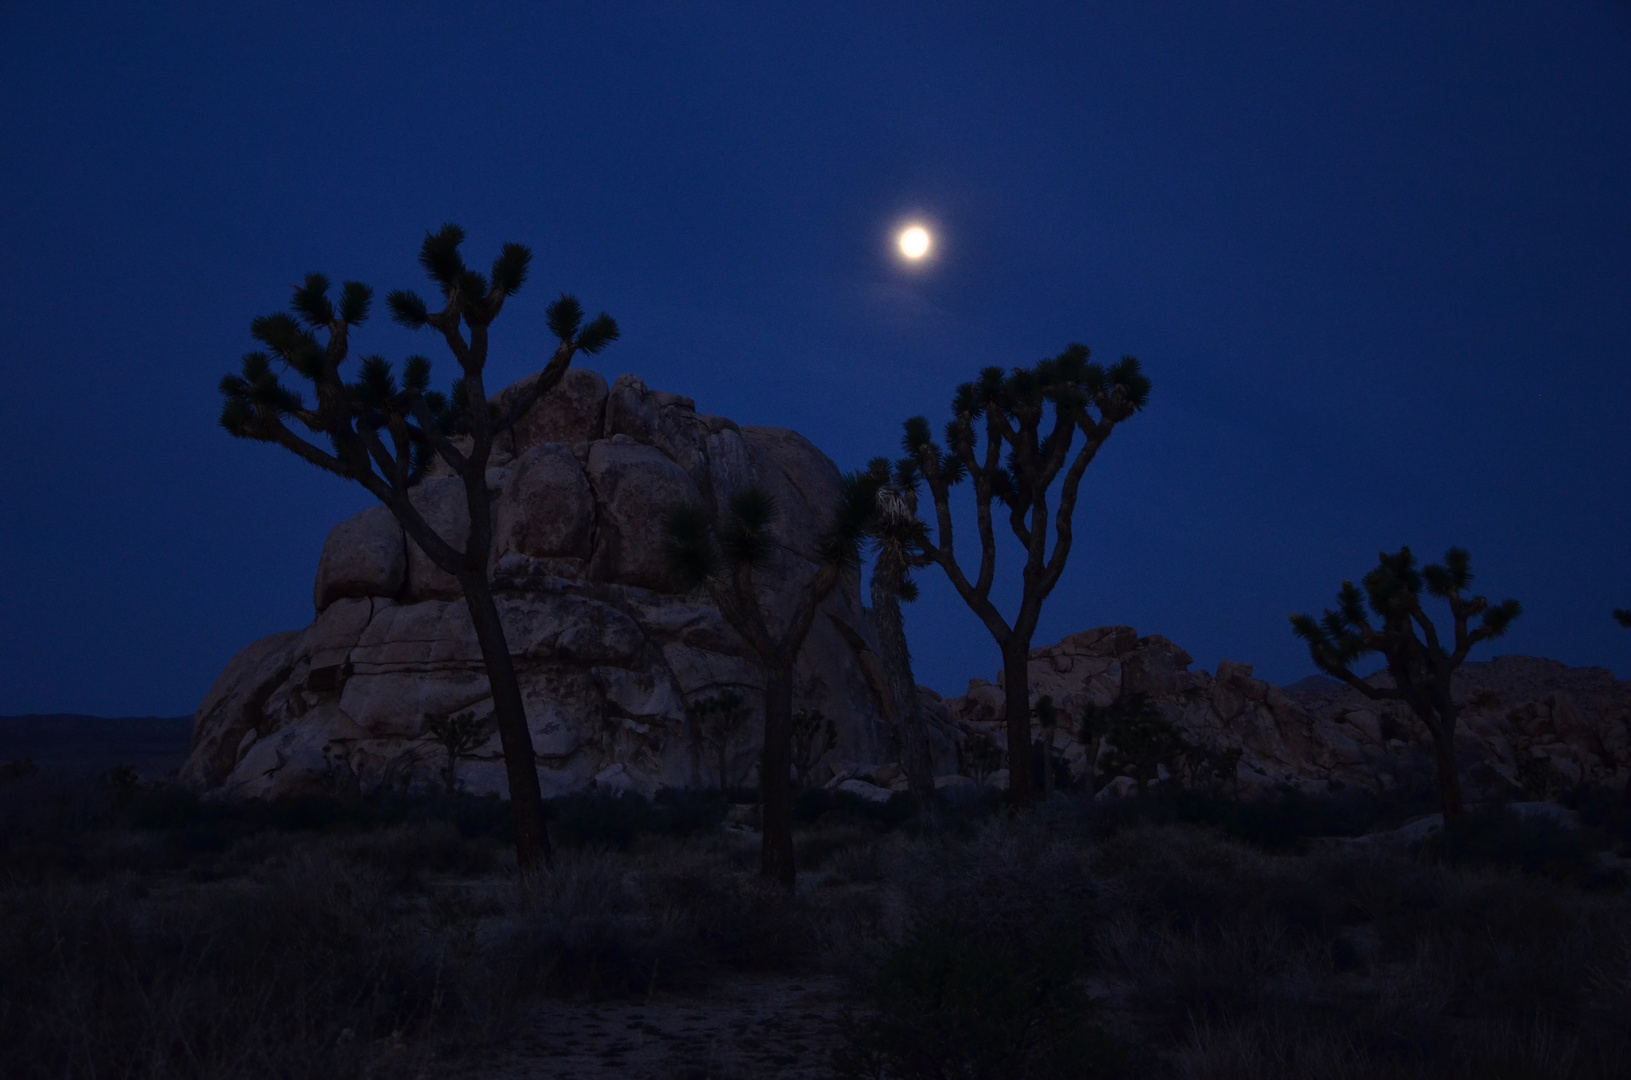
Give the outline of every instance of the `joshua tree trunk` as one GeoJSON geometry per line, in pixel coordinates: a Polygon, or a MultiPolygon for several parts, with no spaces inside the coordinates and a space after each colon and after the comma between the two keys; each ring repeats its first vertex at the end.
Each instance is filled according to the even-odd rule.
{"type": "Polygon", "coordinates": [[[933,766],[927,730],[917,692],[900,604],[901,568],[880,557],[871,580],[871,595],[882,660],[901,744],[902,764],[907,777],[909,792],[923,813],[933,816],[936,806],[933,766]]]}
{"type": "Polygon", "coordinates": [[[1453,743],[1453,727],[1441,733],[1434,732],[1435,754],[1444,820],[1447,826],[1464,819],[1464,807],[1453,743]]]}
{"type": "Polygon", "coordinates": [[[791,660],[766,667],[764,744],[760,764],[760,791],[763,838],[761,873],[791,890],[796,880],[792,833],[791,794],[791,740],[794,684],[791,660]]]}
{"type": "Polygon", "coordinates": [[[1003,643],[1004,680],[1008,755],[1010,801],[1013,806],[1023,808],[1035,800],[1031,775],[1030,730],[1031,703],[1029,693],[1029,636],[1023,639],[1015,632],[1003,643]]]}
{"type": "Polygon", "coordinates": [[[498,611],[483,570],[482,576],[461,582],[486,669],[494,708],[494,721],[500,737],[506,767],[516,839],[518,863],[524,873],[541,863],[548,868],[552,855],[545,822],[534,754],[519,685],[498,611]]]}

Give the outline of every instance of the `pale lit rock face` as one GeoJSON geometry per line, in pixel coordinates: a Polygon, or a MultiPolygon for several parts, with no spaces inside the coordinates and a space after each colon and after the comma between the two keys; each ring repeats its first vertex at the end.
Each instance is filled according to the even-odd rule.
{"type": "MultiPolygon", "coordinates": [[[[458,550],[462,550],[469,534],[469,515],[463,481],[456,477],[433,477],[426,479],[411,491],[409,500],[433,530],[458,550]]],[[[462,594],[457,581],[452,574],[438,567],[412,539],[407,538],[407,601],[418,601],[440,598],[460,598],[462,594]]]]}
{"type": "MultiPolygon", "coordinates": [[[[782,511],[776,537],[790,547],[764,575],[763,602],[784,619],[796,594],[789,582],[812,573],[808,537],[822,527],[840,489],[838,468],[803,437],[778,428],[741,429],[725,418],[698,415],[689,399],[654,391],[627,375],[610,387],[596,373],[574,370],[495,451],[487,482],[494,493],[493,589],[521,686],[540,784],[546,796],[589,790],[654,792],[668,787],[717,786],[716,759],[701,750],[685,704],[729,690],[743,697],[746,715],[731,755],[732,782],[750,781],[761,734],[763,672],[712,605],[670,590],[661,558],[661,520],[675,504],[723,501],[752,483],[771,491],[782,511]]],[[[310,627],[253,643],[231,661],[199,708],[185,779],[195,788],[226,797],[267,797],[298,791],[427,788],[441,785],[446,753],[425,734],[426,714],[491,713],[491,696],[474,630],[456,581],[395,532],[398,565],[391,575],[390,514],[379,507],[335,528],[319,562],[318,617],[310,627]]],[[[881,763],[896,754],[867,660],[875,663],[875,637],[853,578],[834,592],[818,615],[796,669],[796,708],[819,709],[836,722],[839,745],[816,772],[820,783],[838,762],[881,763]]],[[[412,496],[421,513],[456,547],[467,542],[468,519],[462,482],[435,468],[412,496]]],[[[459,786],[474,793],[508,793],[498,736],[494,733],[455,768],[459,786]]],[[[955,771],[957,733],[942,719],[936,758],[955,771]]]]}
{"type": "Polygon", "coordinates": [[[547,442],[527,450],[514,464],[495,510],[495,559],[514,554],[539,559],[564,558],[588,560],[592,552],[592,539],[596,523],[595,504],[587,477],[568,446],[547,442]]]}
{"type": "MultiPolygon", "coordinates": [[[[1079,742],[1079,724],[1087,704],[1108,705],[1125,694],[1142,693],[1188,742],[1217,750],[1241,750],[1235,786],[1242,794],[1285,786],[1310,793],[1357,789],[1387,791],[1432,777],[1432,743],[1426,730],[1399,704],[1373,701],[1331,679],[1281,689],[1253,677],[1251,664],[1223,661],[1214,676],[1190,670],[1190,655],[1160,635],[1140,637],[1129,627],[1104,627],[1069,636],[1057,644],[1032,651],[1028,677],[1031,700],[1049,694],[1062,712],[1054,749],[1079,779],[1102,750],[1079,742]]],[[[1455,741],[1467,796],[1519,796],[1523,760],[1555,772],[1555,783],[1623,786],[1631,776],[1631,686],[1602,669],[1579,669],[1532,657],[1508,656],[1463,665],[1456,675],[1455,696],[1463,705],[1455,741]]],[[[964,696],[931,703],[962,742],[978,731],[1007,750],[1001,674],[996,685],[975,678],[964,696]]],[[[1100,776],[1098,781],[1120,791],[1134,781],[1100,776]]]]}
{"type": "Polygon", "coordinates": [[[700,505],[701,494],[684,470],[656,448],[639,444],[625,434],[591,444],[586,469],[598,503],[603,508],[589,573],[593,578],[658,591],[671,591],[662,557],[662,522],[670,511],[681,504],[700,505]]]}
{"type": "MultiPolygon", "coordinates": [[[[601,438],[608,391],[604,377],[589,369],[570,367],[555,390],[543,396],[514,429],[510,438],[499,439],[499,445],[515,458],[521,459],[530,448],[546,444],[561,444],[567,447],[601,438]]],[[[502,408],[533,381],[531,377],[500,392],[496,399],[502,408]]]]}
{"type": "Polygon", "coordinates": [[[402,529],[390,512],[382,506],[374,506],[335,526],[325,542],[314,587],[314,606],[320,612],[335,600],[350,597],[395,597],[403,590],[407,563],[402,529]]]}

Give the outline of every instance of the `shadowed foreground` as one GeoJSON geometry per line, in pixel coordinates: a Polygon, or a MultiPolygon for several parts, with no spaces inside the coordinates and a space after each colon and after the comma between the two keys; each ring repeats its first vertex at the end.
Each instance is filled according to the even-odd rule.
{"type": "Polygon", "coordinates": [[[1631,901],[1617,869],[1631,833],[1623,808],[1581,796],[1581,829],[1486,812],[1460,838],[1408,853],[1379,843],[1310,842],[1399,824],[1416,809],[1408,800],[1335,803],[1292,798],[1252,806],[1171,795],[1106,806],[1066,795],[1015,821],[977,799],[948,807],[943,830],[927,834],[900,801],[877,807],[814,793],[799,802],[800,890],[791,898],[757,880],[758,837],[718,797],[559,799],[550,808],[562,866],[529,892],[516,883],[503,804],[476,799],[202,805],[182,791],[128,784],[88,788],[36,775],[0,785],[0,1059],[7,1077],[811,1076],[914,1077],[1611,1077],[1631,1070],[1631,901]]]}

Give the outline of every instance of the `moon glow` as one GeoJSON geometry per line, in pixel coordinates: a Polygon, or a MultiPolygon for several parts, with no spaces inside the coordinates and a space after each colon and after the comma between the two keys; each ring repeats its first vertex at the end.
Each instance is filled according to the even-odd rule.
{"type": "Polygon", "coordinates": [[[931,244],[931,238],[926,229],[921,226],[914,225],[907,228],[900,233],[898,240],[899,249],[904,257],[911,260],[917,260],[923,258],[929,251],[931,244]]]}

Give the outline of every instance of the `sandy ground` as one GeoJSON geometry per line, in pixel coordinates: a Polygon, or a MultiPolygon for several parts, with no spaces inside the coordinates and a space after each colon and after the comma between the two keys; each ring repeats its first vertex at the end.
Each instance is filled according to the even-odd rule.
{"type": "Polygon", "coordinates": [[[839,1044],[843,997],[838,983],[823,978],[756,978],[718,985],[704,998],[658,997],[647,1003],[571,1003],[543,1001],[527,1005],[518,1019],[519,1031],[500,1052],[425,1075],[498,1080],[549,1080],[573,1078],[628,1078],[632,1080],[748,1080],[762,1076],[803,1080],[831,1076],[831,1052],[839,1044]]]}

